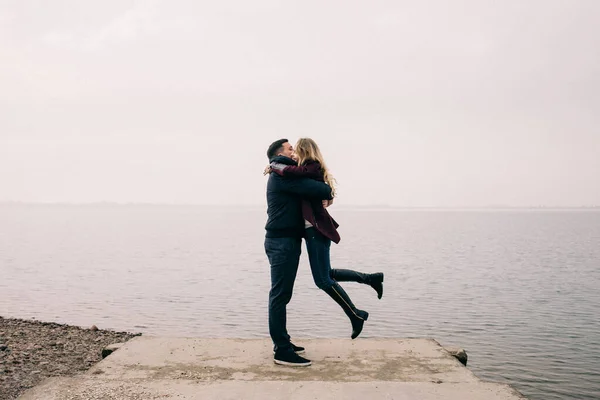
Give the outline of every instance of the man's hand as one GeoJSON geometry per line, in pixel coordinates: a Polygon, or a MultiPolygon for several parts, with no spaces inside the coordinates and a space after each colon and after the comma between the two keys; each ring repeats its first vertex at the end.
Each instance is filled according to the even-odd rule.
{"type": "Polygon", "coordinates": [[[266,166],[263,172],[263,175],[266,175],[271,173],[272,171],[272,169],[270,165],[266,166]]]}
{"type": "Polygon", "coordinates": [[[329,200],[322,200],[323,207],[326,208],[330,206],[332,203],[333,205],[333,199],[329,200]]]}

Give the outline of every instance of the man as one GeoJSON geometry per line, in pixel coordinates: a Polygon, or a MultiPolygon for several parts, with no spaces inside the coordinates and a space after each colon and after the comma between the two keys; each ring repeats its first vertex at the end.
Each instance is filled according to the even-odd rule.
{"type": "MultiPolygon", "coordinates": [[[[271,289],[269,295],[269,330],[274,346],[274,362],[281,365],[296,366],[311,366],[311,361],[297,354],[303,352],[304,348],[293,345],[290,340],[286,327],[286,306],[291,299],[301,252],[301,240],[304,234],[305,226],[302,214],[301,203],[302,198],[322,200],[332,200],[331,189],[326,183],[306,178],[292,179],[285,179],[277,174],[270,174],[267,186],[268,219],[266,225],[265,250],[271,266],[271,289]]],[[[270,162],[275,162],[290,165],[298,165],[292,158],[293,149],[287,139],[280,139],[269,146],[267,153],[270,162]]]]}

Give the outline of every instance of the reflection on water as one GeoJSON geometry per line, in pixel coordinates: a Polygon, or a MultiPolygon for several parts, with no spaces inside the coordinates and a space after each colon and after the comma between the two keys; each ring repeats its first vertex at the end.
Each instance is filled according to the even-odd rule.
{"type": "MultiPolygon", "coordinates": [[[[357,305],[371,314],[362,337],[434,337],[445,345],[457,345],[468,349],[470,369],[484,379],[510,383],[532,399],[596,399],[600,390],[600,320],[597,315],[600,304],[600,211],[442,211],[340,210],[331,209],[340,224],[341,244],[332,246],[333,267],[386,272],[383,300],[378,300],[372,288],[354,283],[343,284],[357,305]]],[[[265,213],[263,209],[127,206],[1,206],[0,211],[0,315],[45,320],[162,335],[208,337],[267,337],[267,296],[269,288],[269,269],[263,249],[265,213]]],[[[288,311],[288,329],[294,337],[350,337],[351,326],[339,307],[313,285],[306,257],[303,253],[294,295],[288,311]]]]}

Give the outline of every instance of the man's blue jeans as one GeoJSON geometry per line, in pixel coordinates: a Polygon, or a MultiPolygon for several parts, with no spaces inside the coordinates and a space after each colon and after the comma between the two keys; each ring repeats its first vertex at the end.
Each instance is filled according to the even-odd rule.
{"type": "Polygon", "coordinates": [[[269,295],[269,332],[276,349],[285,349],[291,347],[290,337],[286,328],[286,307],[291,299],[295,280],[297,273],[301,249],[301,238],[286,238],[265,238],[265,250],[271,266],[271,289],[269,295]]]}

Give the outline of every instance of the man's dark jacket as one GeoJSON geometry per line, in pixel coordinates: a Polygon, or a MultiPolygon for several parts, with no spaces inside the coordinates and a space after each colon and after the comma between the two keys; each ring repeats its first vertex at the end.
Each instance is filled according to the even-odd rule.
{"type": "MultiPolygon", "coordinates": [[[[328,238],[335,243],[340,243],[340,236],[336,229],[340,226],[330,215],[320,200],[310,199],[302,199],[302,208],[303,218],[307,221],[324,236],[328,238]]],[[[284,166],[272,163],[273,171],[278,174],[285,177],[292,178],[304,177],[314,179],[318,181],[324,182],[324,175],[320,162],[309,160],[301,166],[296,166],[288,165],[284,166]]]]}
{"type": "MultiPolygon", "coordinates": [[[[267,185],[267,198],[268,210],[267,208],[268,219],[265,227],[266,231],[266,237],[303,237],[305,228],[302,210],[302,199],[325,200],[332,200],[331,189],[327,184],[308,178],[290,179],[286,179],[275,173],[271,173],[267,185]]],[[[289,165],[298,165],[295,161],[289,158],[282,156],[276,156],[269,161],[289,165]]]]}

